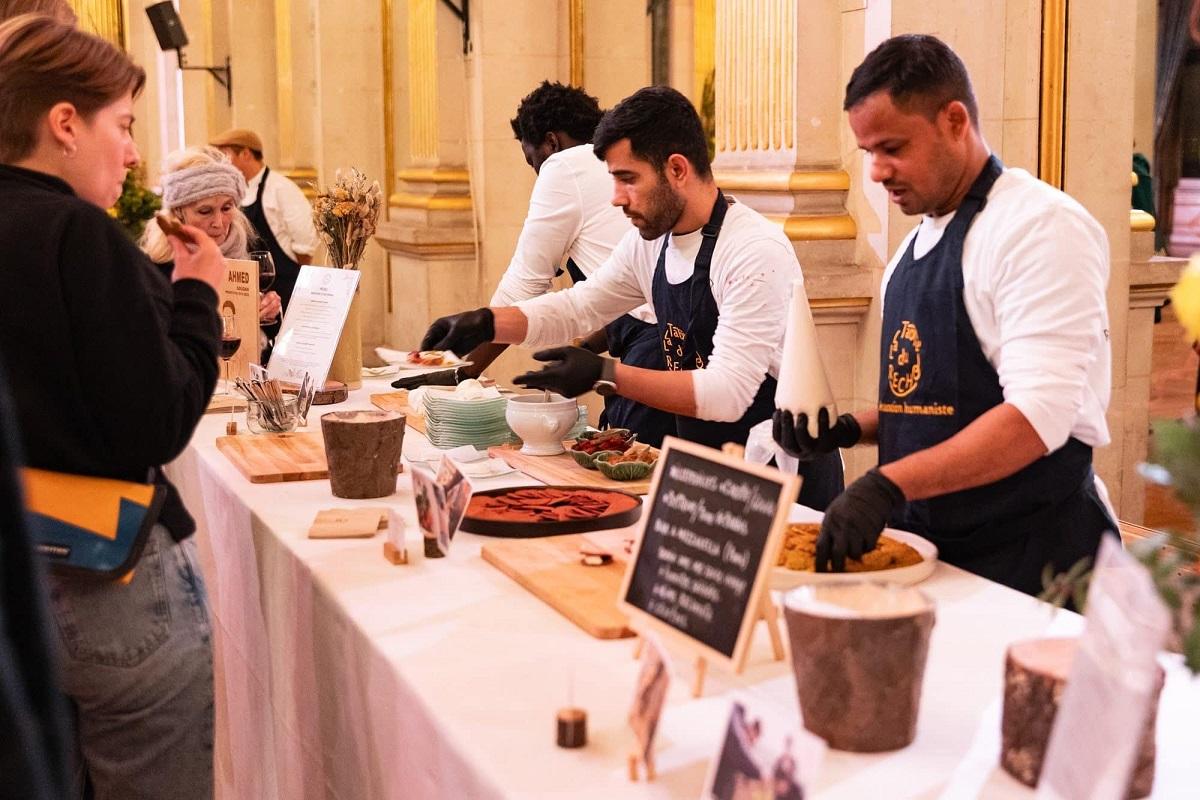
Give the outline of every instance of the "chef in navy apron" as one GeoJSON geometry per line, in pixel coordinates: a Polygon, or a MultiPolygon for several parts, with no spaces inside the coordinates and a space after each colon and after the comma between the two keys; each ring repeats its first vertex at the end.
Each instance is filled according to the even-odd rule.
{"type": "Polygon", "coordinates": [[[978,133],[976,103],[961,59],[933,36],[900,36],[882,43],[855,72],[847,88],[846,105],[859,146],[871,155],[871,175],[906,213],[927,214],[884,279],[878,410],[822,421],[816,438],[785,412],[776,412],[775,434],[782,447],[803,456],[876,439],[880,465],[849,486],[828,508],[817,547],[817,568],[840,570],[845,561],[873,548],[884,524],[924,535],[938,546],[940,559],[1026,593],[1038,594],[1047,565],[1057,573],[1096,553],[1102,534],[1117,529],[1092,470],[1092,449],[1079,435],[1106,440],[1102,405],[1107,402],[1107,323],[1103,289],[1107,276],[1107,251],[1101,229],[1080,206],[1021,170],[1006,171],[978,133]],[[964,243],[990,202],[999,203],[973,241],[970,296],[965,291],[964,243]],[[1080,321],[1063,326],[1061,309],[1075,309],[1080,321]],[[929,247],[918,247],[924,231],[927,245],[941,225],[940,237],[929,247]],[[1069,250],[1075,260],[1067,266],[1057,255],[1069,250]],[[1048,448],[1058,429],[1066,443],[1048,448]],[[1007,364],[1008,379],[1003,385],[997,365],[1007,364]]]}
{"type": "MultiPolygon", "coordinates": [[[[709,222],[702,229],[702,241],[691,276],[681,283],[671,284],[667,278],[665,259],[670,236],[665,237],[654,272],[652,287],[653,305],[657,317],[664,368],[670,370],[704,369],[713,350],[713,340],[720,314],[711,290],[710,270],[713,254],[729,204],[723,193],[719,192],[709,222]]],[[[772,416],[777,380],[766,373],[749,407],[736,422],[719,422],[678,415],[675,419],[675,436],[718,449],[728,442],[745,444],[751,428],[772,416]]],[[[822,510],[844,488],[840,456],[835,452],[822,455],[801,464],[799,473],[804,479],[797,502],[822,510]]]]}
{"type": "MultiPolygon", "coordinates": [[[[621,395],[672,414],[676,436],[711,446],[746,442],[750,427],[770,418],[791,285],[801,275],[793,246],[777,225],[744,204],[730,205],[714,181],[701,120],[689,100],[673,88],[658,86],[639,90],[606,113],[597,128],[592,146],[612,177],[611,203],[621,209],[638,231],[623,238],[604,265],[581,284],[507,306],[482,308],[434,320],[420,347],[468,352],[482,342],[518,343],[532,348],[556,345],[594,329],[649,301],[656,315],[660,349],[655,367],[632,366],[578,347],[551,347],[533,354],[548,367],[513,378],[521,386],[550,389],[572,398],[592,390],[604,396],[621,395]]],[[[821,509],[841,489],[841,463],[837,454],[808,465],[802,501],[821,509]]]]}

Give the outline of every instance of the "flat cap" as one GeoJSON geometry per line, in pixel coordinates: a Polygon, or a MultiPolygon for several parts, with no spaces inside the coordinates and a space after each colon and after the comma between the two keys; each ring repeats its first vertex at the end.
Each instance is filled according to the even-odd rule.
{"type": "Polygon", "coordinates": [[[244,147],[262,153],[264,148],[261,138],[253,131],[246,129],[230,129],[213,138],[209,144],[214,147],[244,147]]]}

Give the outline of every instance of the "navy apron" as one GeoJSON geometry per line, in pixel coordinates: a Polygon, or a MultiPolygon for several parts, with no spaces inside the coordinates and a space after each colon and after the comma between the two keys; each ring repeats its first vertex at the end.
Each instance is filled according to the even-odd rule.
{"type": "MultiPolygon", "coordinates": [[[[651,369],[661,369],[661,356],[657,326],[625,314],[605,326],[608,354],[626,365],[651,369]]],[[[604,397],[604,409],[600,418],[601,427],[626,428],[638,434],[638,441],[660,448],[664,437],[675,432],[674,415],[645,405],[619,395],[604,397]]],[[[574,282],[579,283],[586,280],[586,274],[569,258],[565,266],[574,282]]]]}
{"type": "MultiPolygon", "coordinates": [[[[729,203],[720,190],[708,223],[702,229],[702,241],[691,276],[683,282],[672,284],[667,280],[665,259],[670,233],[666,236],[656,264],[652,285],[652,296],[660,339],[659,356],[665,369],[674,371],[704,369],[713,350],[713,340],[719,320],[719,309],[711,289],[710,271],[712,258],[729,203]]],[[[718,449],[728,442],[744,445],[753,426],[772,417],[775,407],[776,378],[766,374],[750,406],[737,422],[719,422],[675,415],[675,436],[718,449]]],[[[844,488],[840,454],[836,451],[800,465],[799,473],[804,479],[798,499],[800,503],[822,511],[844,488]]]]}
{"type": "MultiPolygon", "coordinates": [[[[287,308],[298,278],[300,265],[287,254],[279,243],[267,220],[262,203],[263,196],[270,170],[264,166],[263,174],[258,189],[256,199],[251,205],[243,207],[243,211],[256,232],[271,254],[276,268],[276,278],[271,290],[277,292],[281,299],[282,307],[279,320],[270,325],[263,325],[262,329],[271,343],[280,330],[283,313],[287,308]]],[[[271,345],[263,352],[263,364],[269,356],[271,345]]]]}
{"type": "MultiPolygon", "coordinates": [[[[914,257],[916,235],[893,272],[884,298],[879,393],[879,464],[886,464],[946,441],[1004,399],[998,376],[982,351],[963,303],[962,251],[967,232],[1004,167],[993,155],[966,195],[938,243],[920,259],[914,257]]],[[[1095,556],[1102,533],[1117,530],[1095,488],[1091,447],[1072,437],[1064,446],[996,483],[905,504],[890,523],[928,538],[937,544],[942,560],[1034,596],[1042,590],[1041,576],[1047,564],[1062,573],[1083,556],[1095,556]]]]}

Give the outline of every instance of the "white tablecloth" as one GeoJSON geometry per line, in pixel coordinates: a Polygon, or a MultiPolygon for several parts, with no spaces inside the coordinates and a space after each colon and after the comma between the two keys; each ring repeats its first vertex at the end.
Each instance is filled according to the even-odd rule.
{"type": "MultiPolygon", "coordinates": [[[[704,698],[690,699],[691,665],[680,658],[659,733],[656,783],[629,783],[625,757],[632,740],[625,722],[638,671],[630,641],[596,641],[480,558],[481,537],[460,533],[448,558],[395,567],[382,558],[382,534],[367,540],[308,540],[305,534],[319,509],[363,505],[395,506],[407,522],[410,554],[420,548],[409,478],[401,475],[396,495],[381,501],[347,501],[332,497],[327,480],[251,485],[215,447],[227,416],[206,416],[185,454],[167,470],[194,514],[215,629],[218,730],[216,765],[219,797],[229,800],[298,800],[302,798],[657,798],[698,796],[727,713],[730,692],[737,689],[794,711],[797,702],[789,665],[771,661],[766,633],[759,630],[746,672],[739,677],[710,669],[704,698]],[[569,695],[589,713],[589,746],[565,751],[554,746],[555,709],[568,705],[569,695]]],[[[1004,649],[1010,642],[1051,632],[1074,633],[1081,619],[952,567],[941,565],[921,587],[938,602],[916,742],[899,752],[867,756],[829,751],[817,784],[820,798],[913,797],[1029,797],[1033,794],[997,768],[1004,649]]],[[[1164,657],[1169,676],[1159,709],[1156,797],[1195,797],[1200,685],[1187,676],[1176,658],[1164,657]]],[[[337,408],[368,407],[367,393],[389,390],[386,381],[374,380],[337,408]]],[[[411,431],[404,446],[407,457],[429,445],[411,431]]],[[[517,476],[476,483],[487,487],[523,482],[517,476]]],[[[309,429],[320,431],[316,406],[309,429]]]]}

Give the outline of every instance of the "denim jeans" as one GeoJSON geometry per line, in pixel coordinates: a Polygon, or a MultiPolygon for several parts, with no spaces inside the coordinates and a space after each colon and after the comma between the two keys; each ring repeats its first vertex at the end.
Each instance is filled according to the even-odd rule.
{"type": "Polygon", "coordinates": [[[52,578],[51,604],[62,644],[64,690],[77,708],[78,757],[91,782],[96,800],[188,800],[213,797],[213,734],[214,712],[211,634],[202,579],[197,567],[193,540],[175,544],[164,526],[156,525],[128,585],[52,578]]]}

